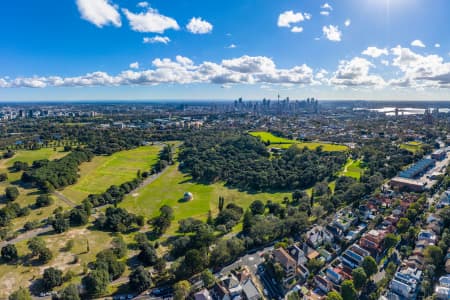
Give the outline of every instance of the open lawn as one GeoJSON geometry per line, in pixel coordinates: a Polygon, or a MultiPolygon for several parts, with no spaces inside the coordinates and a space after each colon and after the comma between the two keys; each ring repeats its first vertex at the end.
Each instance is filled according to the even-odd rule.
{"type": "Polygon", "coordinates": [[[270,142],[271,146],[275,146],[279,148],[285,149],[290,147],[295,144],[296,146],[301,148],[306,147],[309,149],[314,150],[321,146],[323,149],[323,151],[331,152],[336,151],[347,151],[348,147],[344,145],[334,144],[322,142],[304,142],[278,137],[268,132],[249,132],[249,134],[256,137],[260,137],[263,142],[270,142]]]}
{"type": "Polygon", "coordinates": [[[41,160],[45,159],[52,160],[62,158],[70,152],[63,152],[61,147],[56,149],[56,151],[52,148],[44,148],[37,150],[18,150],[12,158],[6,159],[0,159],[0,173],[8,173],[9,180],[12,181],[20,179],[22,172],[14,172],[10,173],[8,169],[17,161],[27,162],[30,166],[35,160],[41,160]]]}
{"type": "Polygon", "coordinates": [[[96,156],[91,162],[83,163],[80,168],[80,178],[76,184],[65,188],[62,192],[65,196],[75,202],[80,202],[90,194],[102,193],[112,185],[118,185],[136,178],[137,170],[148,171],[157,161],[158,155],[163,146],[144,146],[131,150],[118,152],[110,156],[96,156]]]}
{"type": "Polygon", "coordinates": [[[422,148],[422,143],[413,141],[412,142],[406,143],[400,145],[400,148],[407,150],[413,153],[415,153],[422,148]]]}
{"type": "Polygon", "coordinates": [[[191,176],[181,173],[178,169],[178,164],[168,167],[164,174],[149,185],[141,189],[137,195],[128,195],[119,206],[139,215],[143,215],[148,218],[159,214],[159,208],[163,205],[169,205],[174,209],[175,219],[169,232],[172,233],[176,230],[178,220],[190,217],[206,220],[209,209],[216,215],[219,195],[225,197],[225,204],[232,202],[245,208],[249,206],[251,202],[258,199],[264,202],[271,200],[275,202],[281,202],[285,196],[291,198],[291,193],[261,193],[253,194],[225,187],[223,183],[216,183],[207,185],[198,183],[191,181],[191,176]],[[191,192],[195,198],[191,201],[185,203],[182,199],[185,192],[191,192]]]}
{"type": "Polygon", "coordinates": [[[352,177],[358,180],[359,180],[364,170],[361,166],[361,161],[359,160],[354,161],[356,160],[349,159],[344,167],[344,169],[340,172],[339,176],[343,176],[352,177]]]}

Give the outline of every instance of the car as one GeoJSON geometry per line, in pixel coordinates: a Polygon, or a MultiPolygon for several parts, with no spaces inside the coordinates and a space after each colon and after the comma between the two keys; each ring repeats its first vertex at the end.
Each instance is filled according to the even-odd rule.
{"type": "Polygon", "coordinates": [[[267,289],[264,289],[263,292],[265,296],[268,296],[268,292],[267,289]]]}
{"type": "Polygon", "coordinates": [[[129,294],[127,297],[127,299],[132,299],[135,297],[133,295],[129,294]]]}

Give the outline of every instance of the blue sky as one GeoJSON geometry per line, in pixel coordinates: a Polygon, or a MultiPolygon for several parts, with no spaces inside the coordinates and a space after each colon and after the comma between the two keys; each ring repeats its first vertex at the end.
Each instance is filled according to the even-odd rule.
{"type": "Polygon", "coordinates": [[[321,99],[369,99],[384,100],[411,99],[450,100],[450,28],[448,18],[450,2],[446,0],[300,0],[229,0],[225,1],[175,0],[136,1],[126,0],[5,1],[0,12],[0,100],[155,99],[232,99],[242,96],[247,99],[275,98],[277,94],[294,98],[317,97],[321,99]]]}

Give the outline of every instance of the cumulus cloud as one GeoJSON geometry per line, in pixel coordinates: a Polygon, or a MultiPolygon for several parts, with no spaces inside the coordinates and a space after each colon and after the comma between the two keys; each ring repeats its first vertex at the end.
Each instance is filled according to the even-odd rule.
{"type": "Polygon", "coordinates": [[[395,86],[421,88],[427,87],[446,88],[450,88],[450,62],[444,62],[444,58],[434,54],[430,55],[421,55],[414,52],[411,49],[398,46],[391,49],[391,52],[394,57],[392,65],[400,69],[403,74],[403,76],[399,78],[391,80],[391,85],[395,86]]]}
{"type": "Polygon", "coordinates": [[[328,3],[326,3],[321,6],[322,9],[333,10],[332,6],[328,3]]]}
{"type": "Polygon", "coordinates": [[[323,31],[323,35],[329,40],[335,42],[340,42],[342,37],[342,33],[339,29],[338,26],[328,25],[330,26],[323,26],[322,31],[323,31]]]}
{"type": "Polygon", "coordinates": [[[436,47],[434,48],[439,48],[442,46],[438,43],[437,42],[434,46],[436,47]]]}
{"type": "Polygon", "coordinates": [[[200,18],[197,18],[193,17],[189,22],[186,28],[188,31],[194,34],[206,34],[212,32],[213,28],[213,25],[199,17],[200,18]]]}
{"type": "Polygon", "coordinates": [[[411,46],[417,47],[424,48],[426,47],[424,43],[420,40],[415,40],[411,42],[411,46]]]}
{"type": "Polygon", "coordinates": [[[133,62],[135,63],[132,63],[128,66],[132,69],[139,69],[139,63],[137,62],[133,62]]]}
{"type": "Polygon", "coordinates": [[[375,75],[370,74],[370,69],[375,67],[372,63],[365,59],[360,57],[356,57],[350,60],[344,60],[340,61],[337,71],[334,74],[330,81],[332,84],[340,86],[370,86],[381,87],[385,85],[385,81],[381,76],[375,75]]]}
{"type": "Polygon", "coordinates": [[[279,15],[277,23],[278,27],[284,27],[291,28],[292,24],[297,24],[306,20],[307,20],[311,19],[311,15],[306,13],[304,14],[301,12],[295,12],[291,10],[283,12],[279,15]]]}
{"type": "Polygon", "coordinates": [[[144,1],[142,2],[140,2],[136,5],[139,7],[144,8],[149,7],[149,3],[144,1]]]}
{"type": "Polygon", "coordinates": [[[105,72],[98,71],[75,77],[61,77],[57,76],[43,77],[17,78],[12,80],[0,79],[0,87],[8,88],[17,87],[42,88],[47,87],[73,87],[96,86],[143,85],[155,85],[167,83],[174,84],[209,83],[224,85],[237,84],[295,84],[304,85],[317,83],[312,69],[305,64],[286,69],[278,69],[272,59],[262,56],[245,56],[224,60],[219,63],[206,61],[196,65],[191,59],[178,55],[174,60],[167,58],[153,60],[151,69],[143,70],[126,70],[116,75],[111,75],[105,72]]]}
{"type": "Polygon", "coordinates": [[[299,26],[294,26],[293,28],[292,26],[291,32],[295,33],[299,33],[303,32],[303,27],[299,26]]]}
{"type": "Polygon", "coordinates": [[[330,14],[330,12],[328,11],[321,11],[320,14],[325,16],[329,16],[330,14]]]}
{"type": "Polygon", "coordinates": [[[172,18],[165,16],[161,14],[155,9],[150,8],[145,12],[136,14],[131,12],[127,9],[122,10],[129,22],[131,27],[134,31],[141,32],[145,32],[162,33],[169,29],[179,30],[179,26],[176,20],[172,18]]]}
{"type": "Polygon", "coordinates": [[[231,44],[225,48],[232,49],[237,48],[237,45],[233,44],[231,44]]]}
{"type": "Polygon", "coordinates": [[[82,18],[90,22],[100,28],[107,25],[113,25],[119,27],[122,25],[121,18],[116,6],[115,6],[108,0],[76,0],[77,6],[82,18]]]}
{"type": "Polygon", "coordinates": [[[350,19],[346,19],[344,23],[345,28],[346,27],[349,27],[351,24],[351,20],[350,19]]]}
{"type": "Polygon", "coordinates": [[[369,47],[361,53],[364,55],[369,56],[373,58],[377,58],[383,55],[388,55],[389,53],[388,49],[384,48],[381,49],[376,47],[369,47]]]}
{"type": "Polygon", "coordinates": [[[146,44],[151,44],[160,43],[167,44],[171,41],[169,37],[165,36],[155,36],[153,37],[144,37],[143,39],[143,43],[146,44]]]}

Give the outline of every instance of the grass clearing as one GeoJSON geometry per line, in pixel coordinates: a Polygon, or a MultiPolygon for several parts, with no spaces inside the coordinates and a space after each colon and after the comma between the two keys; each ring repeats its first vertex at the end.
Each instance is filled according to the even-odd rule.
{"type": "Polygon", "coordinates": [[[347,151],[348,147],[344,145],[334,144],[322,142],[304,142],[278,137],[268,132],[259,132],[249,132],[249,134],[256,137],[260,137],[262,141],[266,143],[270,142],[271,146],[276,146],[277,148],[286,149],[294,145],[301,148],[306,147],[311,150],[315,150],[319,147],[323,147],[323,151],[332,152],[337,152],[347,151]]]}
{"type": "Polygon", "coordinates": [[[158,155],[163,146],[144,146],[131,150],[118,152],[110,156],[96,156],[91,162],[83,163],[80,167],[80,178],[76,184],[65,188],[62,192],[65,196],[75,202],[80,202],[90,194],[96,194],[104,192],[112,185],[119,185],[135,178],[138,170],[145,171],[150,169],[152,165],[157,162],[158,155]]]}
{"type": "Polygon", "coordinates": [[[413,141],[411,142],[405,143],[400,145],[400,148],[404,149],[411,152],[415,154],[415,153],[421,149],[423,144],[419,142],[413,141]]]}
{"type": "Polygon", "coordinates": [[[251,202],[258,199],[264,202],[271,200],[275,202],[282,202],[284,197],[291,197],[291,193],[287,192],[273,193],[258,193],[254,194],[224,187],[224,183],[204,184],[193,182],[189,175],[181,173],[178,169],[178,164],[170,166],[157,180],[140,190],[137,196],[128,195],[119,206],[139,215],[143,215],[148,218],[153,217],[159,214],[159,208],[163,205],[170,205],[174,210],[175,219],[173,222],[168,234],[174,233],[177,227],[178,220],[190,217],[206,220],[209,209],[215,215],[218,211],[218,200],[219,196],[225,197],[225,203],[233,202],[245,208],[249,206],[251,202]],[[192,192],[194,199],[186,203],[182,199],[185,192],[192,192]]]}
{"type": "Polygon", "coordinates": [[[349,159],[344,167],[344,168],[339,174],[339,176],[345,176],[354,178],[358,180],[360,179],[362,174],[363,174],[364,170],[361,166],[361,161],[359,160],[355,160],[349,159]]]}

